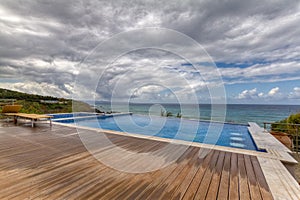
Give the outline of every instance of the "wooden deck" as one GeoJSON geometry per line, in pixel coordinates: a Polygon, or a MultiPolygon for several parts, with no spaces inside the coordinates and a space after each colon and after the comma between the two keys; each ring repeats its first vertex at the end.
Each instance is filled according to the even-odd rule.
{"type": "MultiPolygon", "coordinates": [[[[0,199],[123,199],[252,199],[273,199],[257,158],[252,156],[214,150],[201,160],[198,155],[200,148],[196,147],[188,147],[184,154],[175,162],[164,168],[151,172],[138,174],[121,172],[108,167],[97,160],[86,150],[77,134],[76,129],[68,127],[54,125],[51,130],[48,126],[39,126],[34,128],[13,126],[5,127],[0,127],[0,199]]],[[[163,147],[167,143],[118,135],[106,134],[114,144],[131,151],[140,152],[146,152],[163,147]]],[[[113,146],[99,151],[100,155],[102,151],[113,150],[113,146]]],[[[175,152],[180,145],[171,144],[175,152]]],[[[116,155],[112,153],[108,155],[113,159],[116,155]]],[[[163,155],[167,160],[169,155],[163,155]]]]}

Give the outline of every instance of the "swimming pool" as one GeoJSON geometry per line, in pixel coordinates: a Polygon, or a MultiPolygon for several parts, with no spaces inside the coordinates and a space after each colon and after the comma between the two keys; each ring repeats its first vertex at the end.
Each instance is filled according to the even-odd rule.
{"type": "Polygon", "coordinates": [[[109,130],[118,131],[165,138],[172,138],[187,141],[192,141],[201,143],[212,144],[229,147],[239,148],[258,151],[254,142],[248,130],[246,125],[230,124],[227,123],[223,124],[216,122],[211,122],[173,118],[169,118],[154,116],[134,115],[125,115],[113,117],[114,116],[99,116],[91,118],[65,119],[59,119],[55,121],[58,122],[72,124],[78,124],[76,125],[96,128],[100,128],[109,130]],[[216,130],[221,128],[222,126],[221,132],[215,131],[208,131],[211,130],[216,130]]]}
{"type": "Polygon", "coordinates": [[[95,116],[95,113],[83,112],[80,112],[76,113],[65,113],[51,114],[47,114],[53,117],[52,119],[58,119],[67,118],[80,117],[91,116],[95,116]]]}

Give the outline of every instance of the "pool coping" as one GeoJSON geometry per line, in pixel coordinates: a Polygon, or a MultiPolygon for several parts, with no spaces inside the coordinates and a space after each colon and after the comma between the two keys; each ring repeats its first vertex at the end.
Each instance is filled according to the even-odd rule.
{"type": "Polygon", "coordinates": [[[248,129],[258,149],[262,149],[266,150],[268,154],[275,156],[277,158],[271,158],[257,157],[265,177],[271,191],[275,199],[293,199],[297,200],[300,199],[300,190],[299,185],[296,180],[291,173],[288,168],[293,168],[298,163],[290,154],[292,151],[285,146],[266,130],[253,122],[248,122],[249,126],[248,129]]]}
{"type": "Polygon", "coordinates": [[[292,151],[285,146],[280,142],[272,135],[269,132],[262,128],[260,126],[253,122],[249,122],[248,124],[249,124],[248,130],[252,137],[255,144],[259,150],[263,150],[267,151],[267,153],[271,154],[277,157],[277,159],[283,162],[291,164],[295,164],[299,163],[288,153],[292,153],[292,151]]]}
{"type": "MultiPolygon", "coordinates": [[[[290,155],[291,151],[281,143],[273,136],[254,122],[248,122],[249,126],[248,127],[249,132],[254,142],[258,149],[259,150],[263,150],[267,152],[261,152],[257,151],[238,148],[221,146],[215,144],[215,145],[196,142],[180,140],[179,139],[161,138],[162,137],[144,135],[132,133],[123,132],[104,129],[98,128],[93,128],[82,126],[70,124],[63,123],[52,121],[53,124],[61,125],[88,130],[92,130],[97,132],[114,134],[133,137],[138,138],[154,140],[164,142],[170,142],[168,143],[187,145],[217,150],[236,153],[265,157],[279,160],[282,162],[292,164],[297,164],[298,162],[290,155]]],[[[131,113],[123,113],[119,115],[125,115],[131,113]]],[[[96,116],[90,116],[93,118],[96,116]]],[[[77,118],[82,118],[81,116],[77,118]]]]}
{"type": "Polygon", "coordinates": [[[263,172],[263,173],[274,199],[279,200],[285,199],[294,200],[299,200],[300,198],[300,189],[299,184],[296,180],[291,174],[286,167],[280,160],[276,159],[260,157],[257,157],[259,163],[263,172]]]}
{"type": "Polygon", "coordinates": [[[105,133],[118,135],[131,137],[145,139],[153,140],[163,142],[167,142],[169,143],[183,145],[187,145],[196,147],[200,147],[210,149],[223,151],[235,153],[245,154],[249,155],[258,156],[269,158],[277,158],[277,156],[269,154],[270,153],[257,151],[238,148],[221,146],[219,145],[215,145],[196,142],[180,140],[178,139],[163,138],[155,136],[151,136],[138,134],[123,132],[110,130],[98,128],[94,128],[76,125],[56,122],[52,122],[53,124],[66,126],[71,127],[78,129],[82,129],[94,131],[100,133],[105,133]]]}

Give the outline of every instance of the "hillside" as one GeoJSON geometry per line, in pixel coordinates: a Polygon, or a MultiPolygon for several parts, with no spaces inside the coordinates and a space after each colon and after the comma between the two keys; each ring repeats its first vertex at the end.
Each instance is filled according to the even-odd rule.
{"type": "MultiPolygon", "coordinates": [[[[12,102],[10,101],[5,101],[8,99],[15,99],[14,105],[15,104],[23,105],[23,109],[19,112],[28,113],[46,114],[49,113],[65,113],[72,112],[72,106],[74,102],[76,103],[76,107],[79,108],[78,111],[85,111],[89,112],[94,110],[86,103],[79,101],[74,101],[73,103],[71,99],[68,99],[60,98],[49,96],[44,96],[24,93],[0,88],[0,104],[2,105],[12,102]]],[[[2,110],[2,106],[0,106],[0,113],[2,110]]]]}

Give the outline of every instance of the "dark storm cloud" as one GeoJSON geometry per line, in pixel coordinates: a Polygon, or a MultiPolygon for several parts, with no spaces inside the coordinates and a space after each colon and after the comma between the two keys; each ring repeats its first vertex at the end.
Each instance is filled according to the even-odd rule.
{"type": "MultiPolygon", "coordinates": [[[[225,81],[229,79],[236,82],[243,82],[252,81],[257,77],[261,77],[261,81],[271,81],[267,78],[276,75],[277,80],[288,79],[280,76],[279,71],[285,68],[285,72],[291,80],[299,79],[299,73],[297,61],[300,55],[300,29],[296,27],[300,24],[300,8],[298,0],[257,1],[259,0],[245,1],[236,0],[222,1],[111,1],[76,0],[72,1],[12,1],[6,0],[1,2],[0,9],[0,78],[17,78],[21,75],[23,80],[14,88],[34,92],[41,92],[36,88],[36,84],[44,83],[49,85],[47,93],[57,95],[60,90],[64,91],[63,95],[71,94],[78,72],[82,73],[82,80],[76,82],[81,84],[81,88],[90,94],[95,88],[91,88],[91,76],[100,76],[94,72],[100,68],[104,71],[107,63],[97,60],[82,60],[100,43],[120,32],[147,27],[164,27],[179,31],[193,38],[205,48],[215,61],[222,62],[253,62],[254,64],[247,69],[236,68],[220,69],[225,81]],[[255,65],[257,61],[268,61],[268,64],[255,65]],[[245,74],[246,70],[248,75],[244,80],[241,74],[245,74]],[[278,67],[272,62],[278,62],[278,67]],[[78,71],[80,66],[82,71],[78,71]]],[[[108,97],[116,80],[129,70],[135,71],[135,75],[124,81],[144,79],[160,82],[158,77],[167,77],[166,68],[155,71],[150,75],[143,70],[136,71],[135,69],[142,69],[146,66],[154,66],[159,65],[179,68],[177,76],[191,77],[191,71],[178,65],[178,61],[184,62],[181,58],[169,57],[161,52],[143,51],[136,57],[133,53],[129,56],[124,55],[111,69],[106,75],[103,88],[98,88],[98,92],[104,97],[108,97]]],[[[130,46],[131,42],[129,37],[127,40],[117,42],[104,52],[95,52],[104,59],[109,55],[113,54],[119,46],[118,42],[130,46]]],[[[155,34],[147,33],[148,41],[139,41],[148,45],[155,40],[164,40],[164,37],[157,38],[155,34]]],[[[201,81],[195,79],[194,87],[205,87],[201,81]]],[[[189,87],[182,87],[183,94],[189,87]]],[[[173,81],[165,78],[168,85],[173,81]]],[[[194,55],[194,51],[190,48],[190,54],[194,55]]],[[[4,87],[15,87],[10,84],[4,87]]],[[[120,92],[120,96],[127,96],[120,92]]],[[[182,48],[186,45],[182,43],[182,48]]],[[[147,90],[146,86],[143,91],[147,90]]]]}

